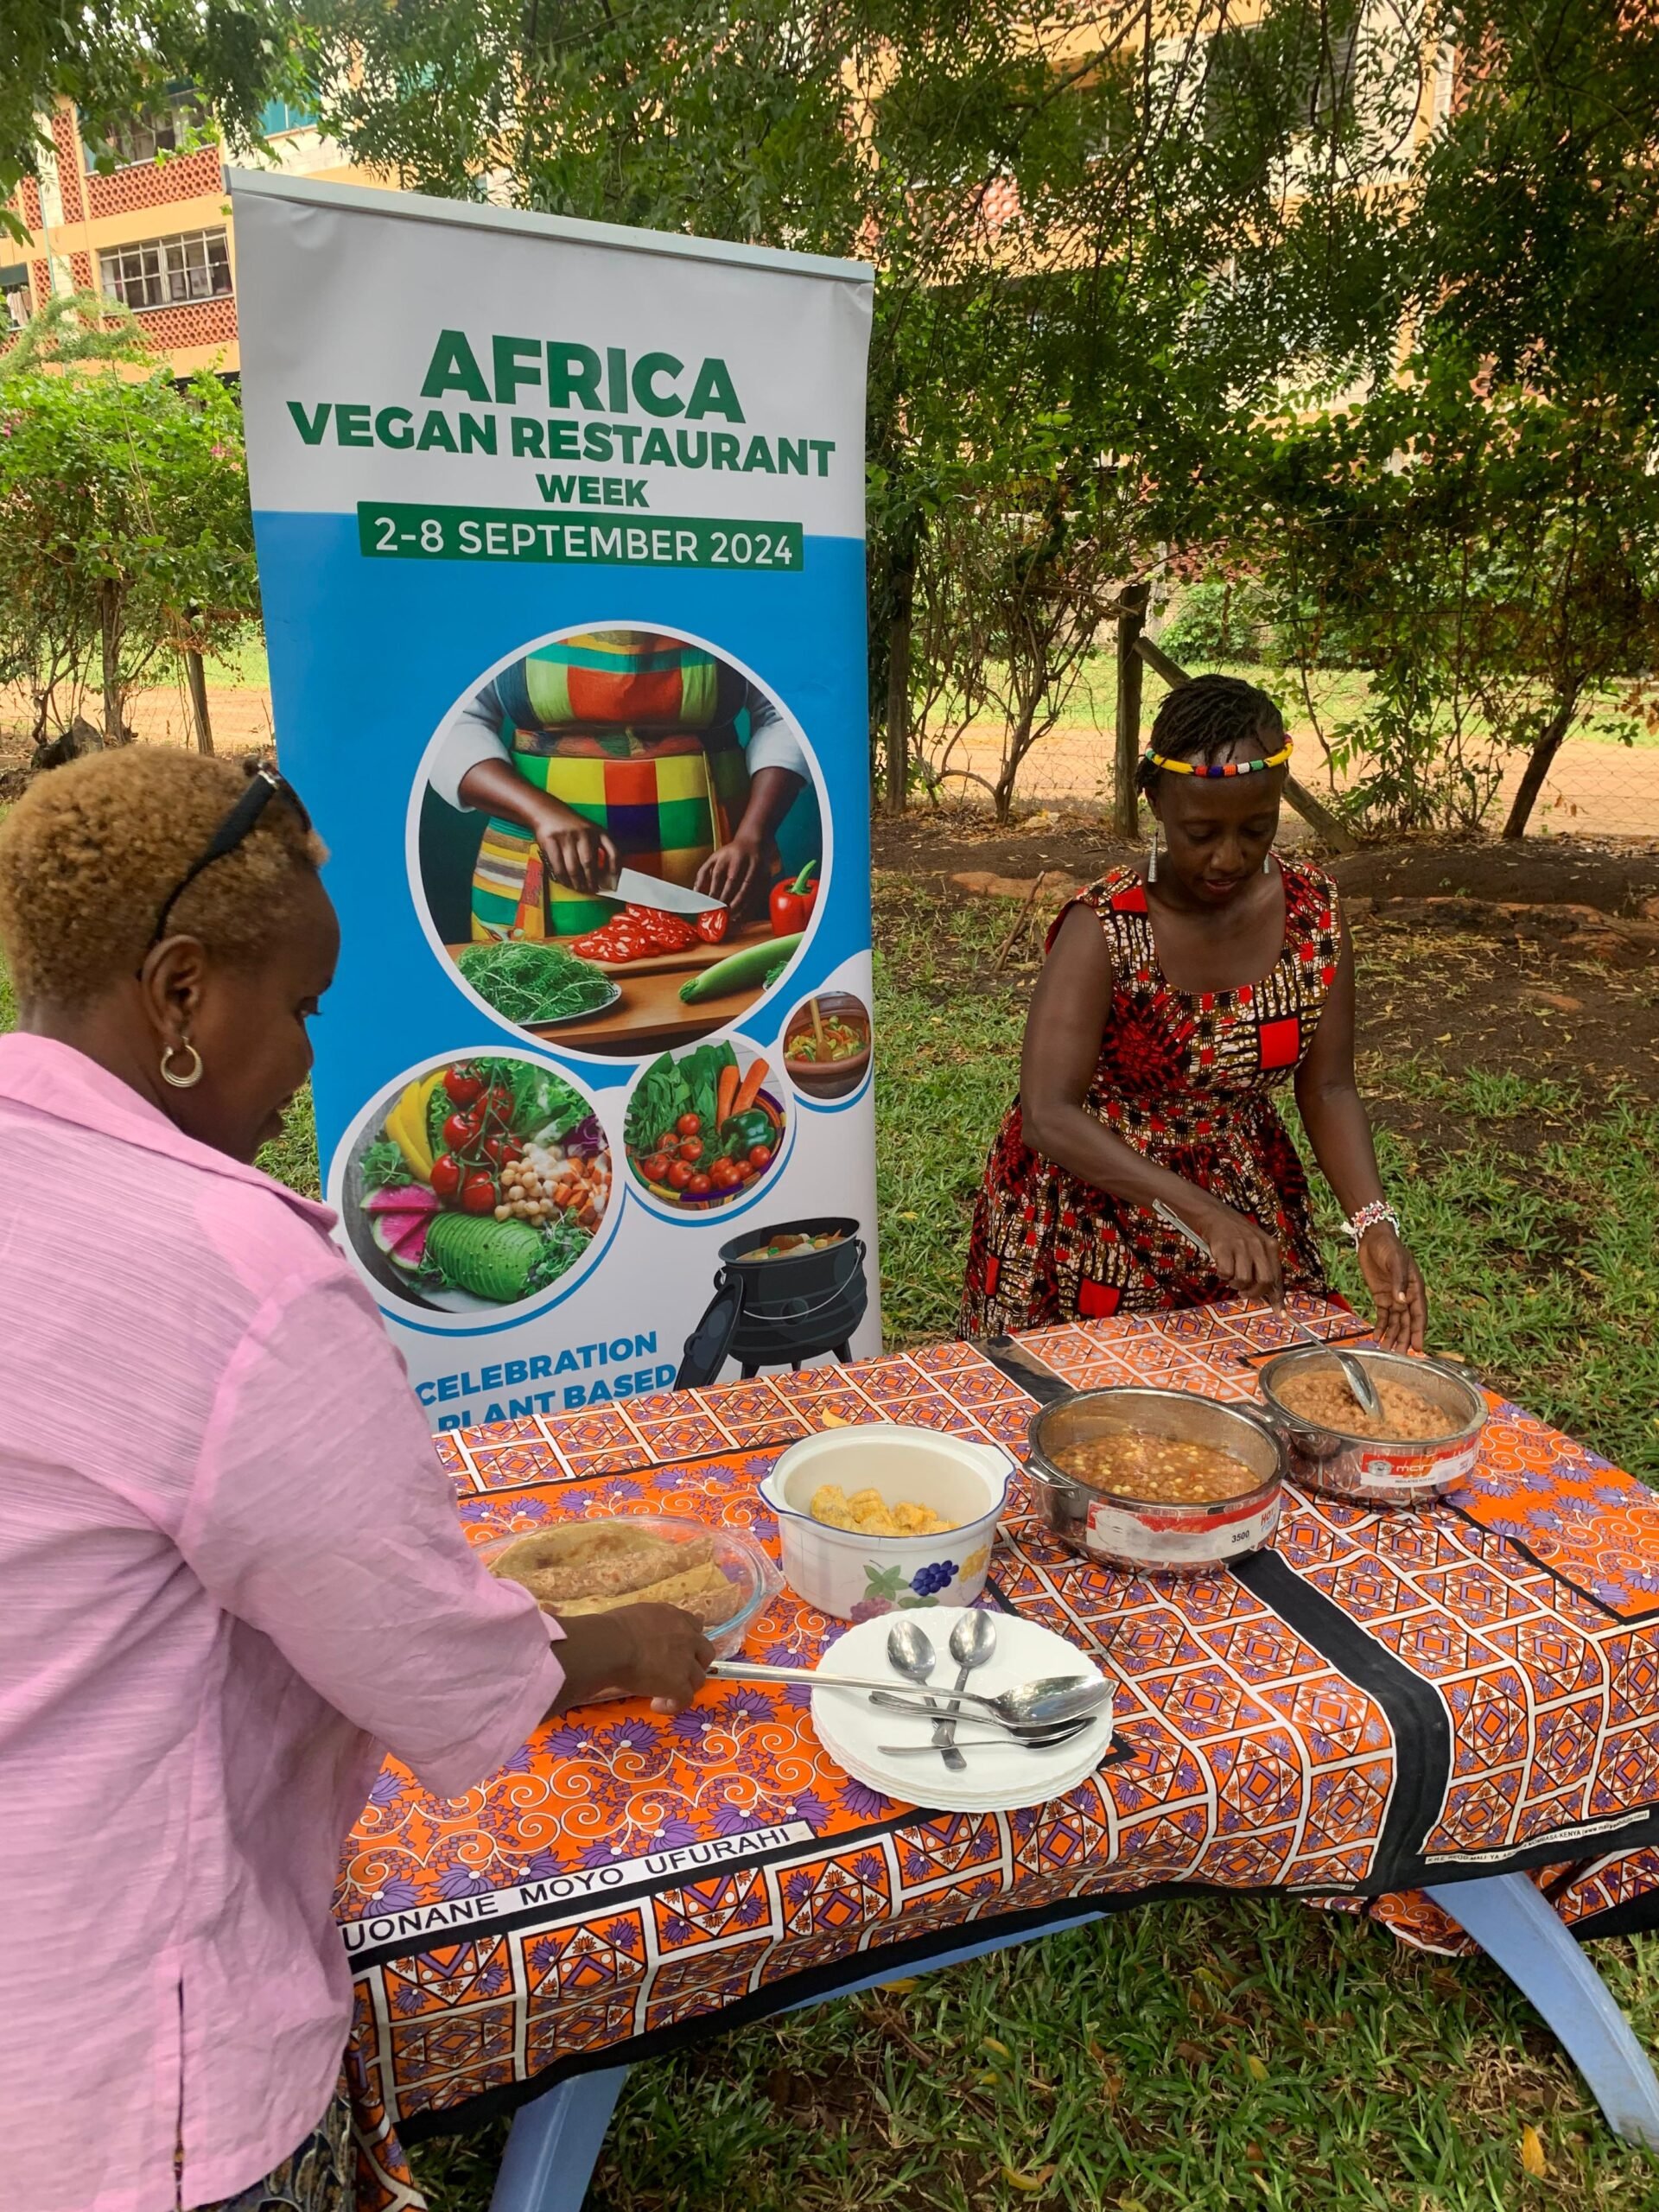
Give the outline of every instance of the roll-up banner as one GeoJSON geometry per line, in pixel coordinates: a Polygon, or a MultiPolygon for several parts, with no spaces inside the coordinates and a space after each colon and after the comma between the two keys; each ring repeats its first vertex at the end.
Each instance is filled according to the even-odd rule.
{"type": "Polygon", "coordinates": [[[858,264],[246,172],[232,177],[249,465],[280,761],[331,850],[325,876],[343,923],[340,969],[316,1031],[315,1107],[321,1169],[344,1249],[376,1298],[436,1428],[600,1408],[671,1385],[692,1381],[877,1351],[863,518],[863,406],[872,286],[858,264]]]}

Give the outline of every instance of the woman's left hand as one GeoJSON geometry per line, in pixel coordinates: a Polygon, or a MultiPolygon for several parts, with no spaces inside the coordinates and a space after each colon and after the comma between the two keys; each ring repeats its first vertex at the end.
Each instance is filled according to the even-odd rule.
{"type": "Polygon", "coordinates": [[[761,857],[760,840],[747,836],[741,828],[728,842],[716,849],[700,867],[695,880],[695,889],[719,900],[736,915],[746,904],[760,873],[761,857]]]}
{"type": "Polygon", "coordinates": [[[1398,1351],[1423,1350],[1427,1318],[1426,1290],[1421,1273],[1412,1254],[1390,1225],[1383,1222],[1365,1231],[1358,1246],[1358,1262],[1376,1306],[1378,1338],[1385,1349],[1398,1351]]]}

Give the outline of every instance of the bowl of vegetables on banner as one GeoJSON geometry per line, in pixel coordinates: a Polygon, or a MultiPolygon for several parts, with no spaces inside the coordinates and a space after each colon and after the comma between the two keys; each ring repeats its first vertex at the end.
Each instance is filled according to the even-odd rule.
{"type": "Polygon", "coordinates": [[[518,1058],[474,1056],[442,1064],[404,1085],[356,1148],[348,1170],[347,1224],[359,1255],[378,1281],[410,1303],[458,1313],[518,1305],[559,1280],[578,1264],[602,1221],[611,1194],[611,1160],[607,1141],[588,1098],[553,1069],[518,1058]]]}
{"type": "Polygon", "coordinates": [[[459,953],[456,963],[463,978],[493,1010],[520,1028],[555,1027],[606,1010],[621,999],[621,987],[594,964],[557,941],[508,939],[468,946],[459,953]]]}
{"type": "Polygon", "coordinates": [[[784,1047],[785,1071],[795,1087],[819,1098],[842,1096],[857,1087],[869,1065],[871,1049],[870,1013],[858,998],[847,993],[818,994],[797,1008],[785,1026],[784,1047]]]}
{"type": "Polygon", "coordinates": [[[631,1172],[659,1200],[692,1211],[712,1211],[756,1187],[775,1165],[782,1145],[785,1109],[766,1086],[769,1066],[752,1048],[724,1040],[675,1055],[665,1053],[648,1067],[633,1089],[626,1111],[625,1138],[631,1172]]]}

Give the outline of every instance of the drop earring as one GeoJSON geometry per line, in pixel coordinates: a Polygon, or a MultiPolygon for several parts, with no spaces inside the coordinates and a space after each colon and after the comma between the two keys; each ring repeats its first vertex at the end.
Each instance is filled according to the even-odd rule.
{"type": "Polygon", "coordinates": [[[1270,850],[1264,857],[1262,872],[1265,875],[1269,874],[1271,871],[1272,854],[1270,850]]]}
{"type": "Polygon", "coordinates": [[[1158,877],[1159,842],[1158,826],[1155,820],[1152,830],[1147,869],[1147,881],[1156,883],[1158,877]]]}

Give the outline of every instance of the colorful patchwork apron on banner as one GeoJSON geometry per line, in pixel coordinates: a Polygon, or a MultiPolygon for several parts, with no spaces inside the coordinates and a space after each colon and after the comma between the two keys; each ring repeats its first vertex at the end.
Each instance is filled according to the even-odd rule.
{"type": "MultiPolygon", "coordinates": [[[[731,836],[746,807],[750,779],[736,726],[747,691],[739,673],[702,649],[643,632],[592,633],[539,649],[497,678],[504,729],[518,773],[609,836],[623,863],[677,884],[690,886],[704,860],[731,836]]],[[[521,824],[493,816],[485,828],[474,873],[472,908],[474,938],[577,936],[601,926],[620,911],[613,902],[588,898],[550,880],[534,836],[521,824]]]]}

